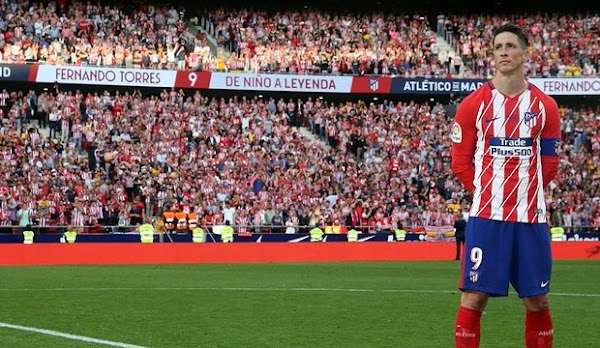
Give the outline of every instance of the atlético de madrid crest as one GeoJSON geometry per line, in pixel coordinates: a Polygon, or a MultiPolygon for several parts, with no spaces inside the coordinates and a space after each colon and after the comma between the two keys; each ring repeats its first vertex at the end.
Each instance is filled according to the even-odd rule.
{"type": "Polygon", "coordinates": [[[523,120],[525,124],[526,125],[531,128],[533,128],[537,123],[539,113],[537,113],[528,111],[526,112],[525,112],[523,120]]]}
{"type": "Polygon", "coordinates": [[[379,88],[379,82],[377,78],[371,78],[369,81],[369,88],[374,92],[376,92],[379,88]]]}
{"type": "Polygon", "coordinates": [[[479,279],[479,272],[473,270],[469,272],[469,278],[472,283],[477,283],[479,279]]]}

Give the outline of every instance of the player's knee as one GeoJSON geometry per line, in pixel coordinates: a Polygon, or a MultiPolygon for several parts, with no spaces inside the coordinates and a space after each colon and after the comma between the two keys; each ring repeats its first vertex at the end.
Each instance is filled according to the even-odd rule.
{"type": "Polygon", "coordinates": [[[464,291],[461,297],[461,306],[472,310],[481,312],[485,310],[488,298],[488,294],[478,292],[464,291]]]}
{"type": "Polygon", "coordinates": [[[523,299],[523,304],[524,302],[525,308],[529,311],[541,311],[549,308],[549,303],[548,296],[546,295],[539,295],[537,296],[527,297],[523,299]]]}

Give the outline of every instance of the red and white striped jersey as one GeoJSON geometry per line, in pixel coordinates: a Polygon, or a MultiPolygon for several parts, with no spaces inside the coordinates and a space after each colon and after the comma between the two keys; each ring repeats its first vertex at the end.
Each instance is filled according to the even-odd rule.
{"type": "Polygon", "coordinates": [[[242,213],[237,216],[236,215],[235,225],[237,225],[238,232],[243,233],[247,232],[251,222],[250,221],[250,216],[246,213],[242,213]]]}
{"type": "Polygon", "coordinates": [[[87,214],[89,217],[90,222],[93,223],[97,222],[98,219],[102,219],[104,218],[103,213],[103,207],[102,203],[96,202],[97,203],[92,203],[89,207],[87,214]]]}
{"type": "Polygon", "coordinates": [[[84,212],[83,210],[75,209],[73,211],[72,209],[71,224],[72,224],[76,226],[84,226],[85,224],[85,217],[84,212]]]}
{"type": "Polygon", "coordinates": [[[560,142],[560,118],[556,102],[533,85],[517,96],[508,97],[499,92],[490,81],[464,99],[458,108],[450,135],[452,142],[452,169],[467,190],[474,191],[470,215],[493,220],[528,223],[546,223],[546,207],[544,195],[544,188],[556,175],[558,168],[558,146],[560,142]]]}

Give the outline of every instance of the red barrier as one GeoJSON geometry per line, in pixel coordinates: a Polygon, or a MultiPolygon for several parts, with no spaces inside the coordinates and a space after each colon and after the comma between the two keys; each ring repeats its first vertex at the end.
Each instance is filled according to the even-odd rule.
{"type": "MultiPolygon", "coordinates": [[[[21,244],[0,244],[0,265],[55,265],[78,264],[167,264],[200,263],[289,262],[338,262],[361,261],[420,261],[453,260],[455,252],[455,244],[450,242],[414,243],[390,243],[386,242],[356,243],[246,243],[218,244],[166,243],[144,244],[124,243],[38,244],[27,245],[21,244]]],[[[600,259],[600,242],[558,242],[553,244],[553,257],[558,260],[571,259],[600,259]]]]}

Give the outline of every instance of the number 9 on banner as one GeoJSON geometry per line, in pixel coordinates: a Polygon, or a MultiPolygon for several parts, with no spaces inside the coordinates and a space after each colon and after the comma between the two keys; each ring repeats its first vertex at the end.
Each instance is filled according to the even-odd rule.
{"type": "Polygon", "coordinates": [[[175,88],[183,88],[204,89],[208,89],[210,82],[210,72],[199,72],[181,71],[177,71],[177,74],[175,84],[175,88]]]}
{"type": "Polygon", "coordinates": [[[194,72],[193,72],[188,75],[188,78],[191,84],[191,87],[194,87],[197,80],[197,74],[194,72]]]}

